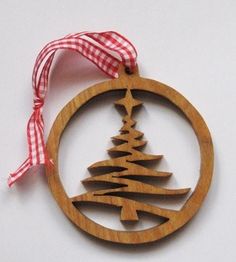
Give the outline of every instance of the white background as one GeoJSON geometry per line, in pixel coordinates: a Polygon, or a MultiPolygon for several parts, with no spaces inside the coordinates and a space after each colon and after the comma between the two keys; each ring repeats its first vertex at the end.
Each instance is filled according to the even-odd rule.
{"type": "MultiPolygon", "coordinates": [[[[0,261],[5,262],[25,261],[72,261],[158,261],[162,262],[175,260],[188,261],[235,261],[236,205],[235,185],[236,181],[236,138],[235,110],[236,95],[236,2],[232,0],[185,0],[107,1],[103,0],[97,1],[16,1],[0,0],[0,67],[1,71],[0,84],[1,91],[0,140],[1,152],[0,179],[0,261]],[[122,246],[101,241],[87,235],[78,230],[69,222],[55,202],[48,188],[43,169],[36,175],[27,175],[9,190],[6,185],[7,174],[15,169],[24,159],[27,153],[25,129],[32,105],[31,74],[36,55],[45,43],[71,32],[77,32],[85,30],[96,31],[115,30],[127,36],[135,45],[139,54],[138,62],[143,76],[155,79],[174,87],[188,98],[201,113],[211,130],[215,149],[215,169],[213,182],[208,195],[199,213],[184,229],[161,241],[145,246],[122,246]]],[[[147,151],[164,154],[165,159],[158,168],[173,171],[174,175],[168,183],[168,187],[177,187],[194,186],[197,180],[199,161],[199,154],[196,139],[186,120],[169,105],[144,95],[145,106],[137,115],[138,124],[137,128],[143,131],[148,142],[147,151]]],[[[92,163],[107,158],[106,151],[111,145],[109,137],[117,134],[121,124],[121,117],[112,105],[115,97],[108,97],[102,102],[90,104],[75,120],[65,133],[60,152],[60,168],[64,185],[69,195],[81,193],[84,189],[79,181],[89,175],[85,168],[92,163]]],[[[80,91],[92,84],[106,79],[105,75],[97,70],[95,66],[74,53],[63,53],[58,58],[51,75],[50,91],[45,108],[46,136],[55,117],[66,103],[80,91]]],[[[121,228],[116,213],[102,214],[88,209],[88,215],[109,226],[121,228]]],[[[178,207],[178,203],[161,203],[178,207]]]]}

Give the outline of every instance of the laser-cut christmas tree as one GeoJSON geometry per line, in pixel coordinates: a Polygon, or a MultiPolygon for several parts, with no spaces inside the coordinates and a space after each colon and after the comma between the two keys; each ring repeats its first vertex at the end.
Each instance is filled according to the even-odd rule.
{"type": "Polygon", "coordinates": [[[135,129],[134,127],[136,123],[132,118],[133,108],[142,104],[142,102],[134,98],[131,90],[127,88],[125,97],[114,103],[125,108],[126,114],[123,118],[123,125],[120,131],[120,134],[112,138],[116,145],[107,151],[114,157],[111,159],[97,162],[89,167],[89,171],[95,171],[100,174],[95,175],[83,180],[83,183],[95,183],[102,182],[107,183],[109,189],[102,189],[89,192],[71,198],[71,201],[75,204],[79,202],[93,202],[106,204],[121,207],[121,221],[138,221],[138,216],[137,211],[142,211],[154,214],[168,219],[177,211],[157,207],[127,198],[128,194],[133,193],[137,194],[158,195],[166,195],[174,197],[187,194],[191,188],[175,189],[169,189],[145,183],[141,181],[137,178],[152,177],[170,177],[172,173],[158,171],[145,167],[145,164],[149,161],[157,161],[161,159],[163,155],[152,155],[141,152],[141,149],[147,142],[142,140],[143,133],[135,129]],[[111,185],[115,185],[116,187],[111,188],[111,185]]]}

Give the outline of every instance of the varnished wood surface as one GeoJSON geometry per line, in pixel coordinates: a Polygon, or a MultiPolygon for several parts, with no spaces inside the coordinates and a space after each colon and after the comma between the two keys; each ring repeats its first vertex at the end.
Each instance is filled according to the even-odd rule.
{"type": "MultiPolygon", "coordinates": [[[[209,189],[213,171],[213,149],[211,137],[208,129],[203,119],[197,111],[183,96],[173,89],[163,84],[156,81],[139,77],[138,72],[132,75],[127,75],[121,71],[118,79],[104,82],[93,86],[82,92],[68,103],[56,118],[50,133],[47,145],[48,152],[55,164],[54,169],[46,168],[49,186],[56,200],[63,211],[71,221],[84,231],[99,238],[109,241],[127,244],[137,244],[151,242],[162,238],[172,233],[181,227],[189,221],[199,209],[209,189]],[[134,200],[129,200],[129,205],[123,205],[124,201],[123,197],[119,196],[112,198],[115,206],[121,207],[121,220],[138,220],[138,216],[137,211],[140,210],[165,217],[168,220],[162,224],[152,228],[141,231],[118,231],[107,228],[96,223],[85,216],[73,203],[77,201],[76,196],[71,198],[67,195],[61,182],[58,171],[58,151],[60,139],[63,131],[66,127],[70,119],[78,109],[94,97],[104,93],[116,90],[128,90],[132,91],[137,90],[145,91],[162,96],[178,107],[184,114],[192,125],[199,142],[201,157],[200,176],[196,187],[180,211],[176,211],[154,207],[151,205],[141,203],[134,200]]],[[[160,172],[148,169],[148,170],[141,166],[137,169],[130,165],[129,173],[131,169],[139,175],[170,176],[170,173],[160,172]]],[[[136,180],[134,187],[131,182],[126,180],[129,190],[134,191],[138,188],[146,192],[151,190],[156,193],[154,188],[145,188],[142,182],[140,186],[136,180]]],[[[97,199],[99,198],[101,202],[110,204],[110,200],[104,191],[97,199]]],[[[180,193],[185,194],[190,190],[189,189],[177,189],[177,191],[172,191],[173,195],[180,193]]],[[[103,177],[96,176],[92,178],[103,180],[110,179],[109,174],[104,174],[103,177]]],[[[84,201],[94,200],[96,197],[88,192],[84,201]]],[[[158,188],[159,193],[170,194],[167,189],[158,188]]],[[[100,161],[89,167],[92,169],[102,165],[100,161]]],[[[138,131],[133,134],[136,138],[141,138],[142,133],[138,131]]],[[[115,177],[117,183],[121,183],[125,176],[123,177],[115,177]]],[[[162,156],[148,155],[145,157],[157,159],[162,156]]],[[[131,109],[127,106],[127,117],[131,117],[131,109]]],[[[140,146],[140,140],[136,139],[133,145],[140,146]]],[[[133,159],[132,154],[127,156],[132,163],[133,159]]],[[[124,137],[116,136],[115,139],[127,139],[124,137]]],[[[117,158],[113,158],[117,165],[122,162],[117,163],[117,158]]],[[[123,150],[121,145],[116,151],[123,150]]],[[[134,148],[127,148],[124,150],[134,150],[134,148]]],[[[116,103],[122,105],[122,100],[116,103]]],[[[132,101],[138,105],[139,101],[132,101]]],[[[88,177],[87,182],[92,179],[88,177]]],[[[137,155],[133,157],[137,159],[137,155]]]]}

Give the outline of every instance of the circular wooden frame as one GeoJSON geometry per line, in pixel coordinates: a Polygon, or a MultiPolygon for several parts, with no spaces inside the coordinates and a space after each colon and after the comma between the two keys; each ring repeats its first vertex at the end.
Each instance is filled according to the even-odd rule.
{"type": "Polygon", "coordinates": [[[208,128],[203,119],[196,109],[179,93],[175,90],[157,81],[141,78],[137,73],[132,75],[123,74],[117,79],[104,82],[93,86],[80,93],[67,104],[58,115],[54,123],[49,136],[47,144],[47,149],[50,156],[53,160],[55,164],[54,168],[46,168],[48,183],[54,197],[63,211],[70,220],[81,229],[90,234],[104,240],[126,244],[138,244],[150,242],[158,240],[174,232],[188,222],[196,213],[200,207],[208,191],[211,182],[213,171],[213,149],[212,140],[208,128]],[[72,116],[86,103],[94,97],[104,93],[116,90],[123,90],[128,87],[132,90],[140,90],[149,92],[163,97],[168,100],[180,109],[184,114],[191,124],[194,130],[199,142],[201,158],[200,173],[199,179],[194,191],[181,209],[176,214],[174,218],[160,225],[140,231],[118,231],[110,229],[96,223],[88,218],[75,207],[66,193],[60,179],[58,169],[58,152],[60,139],[63,132],[72,116]]]}

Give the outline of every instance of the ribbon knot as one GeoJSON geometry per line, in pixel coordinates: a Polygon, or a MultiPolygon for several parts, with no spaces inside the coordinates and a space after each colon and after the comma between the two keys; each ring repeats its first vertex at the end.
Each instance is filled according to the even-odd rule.
{"type": "Polygon", "coordinates": [[[34,111],[39,109],[43,107],[44,103],[44,102],[45,101],[40,98],[35,98],[34,100],[34,104],[33,109],[34,111]]]}

